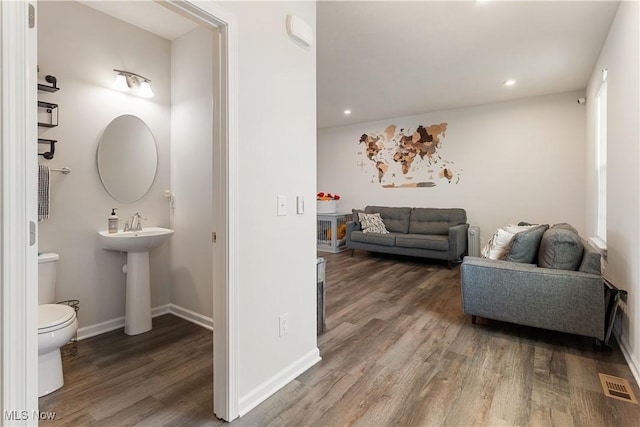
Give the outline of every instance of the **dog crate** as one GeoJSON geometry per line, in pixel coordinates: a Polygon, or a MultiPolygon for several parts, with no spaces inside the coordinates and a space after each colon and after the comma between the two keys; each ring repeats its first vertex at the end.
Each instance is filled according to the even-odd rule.
{"type": "Polygon", "coordinates": [[[352,214],[332,213],[323,213],[317,215],[317,247],[318,251],[337,253],[346,248],[346,223],[352,220],[352,214]]]}

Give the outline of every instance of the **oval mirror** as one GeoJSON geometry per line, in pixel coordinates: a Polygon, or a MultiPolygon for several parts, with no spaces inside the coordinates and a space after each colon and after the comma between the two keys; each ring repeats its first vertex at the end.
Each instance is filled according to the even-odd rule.
{"type": "Polygon", "coordinates": [[[144,121],[133,115],[123,115],[112,120],[105,130],[98,146],[97,159],[98,169],[101,180],[105,188],[113,198],[122,202],[134,202],[143,197],[149,190],[155,178],[157,167],[157,150],[154,135],[144,121]]]}

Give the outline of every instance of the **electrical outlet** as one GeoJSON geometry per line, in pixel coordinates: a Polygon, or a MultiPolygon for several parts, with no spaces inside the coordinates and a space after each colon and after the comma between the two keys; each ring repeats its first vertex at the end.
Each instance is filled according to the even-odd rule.
{"type": "Polygon", "coordinates": [[[288,332],[288,324],[289,322],[288,317],[288,313],[285,313],[279,316],[279,336],[281,337],[287,334],[288,332]]]}

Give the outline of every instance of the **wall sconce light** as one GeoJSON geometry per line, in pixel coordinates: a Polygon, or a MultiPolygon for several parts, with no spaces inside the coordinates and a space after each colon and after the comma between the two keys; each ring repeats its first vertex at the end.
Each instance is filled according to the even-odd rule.
{"type": "Polygon", "coordinates": [[[153,92],[152,92],[149,79],[138,74],[122,70],[114,69],[113,71],[117,73],[113,84],[114,89],[125,92],[132,90],[136,90],[137,94],[142,97],[149,98],[154,96],[153,92]]]}

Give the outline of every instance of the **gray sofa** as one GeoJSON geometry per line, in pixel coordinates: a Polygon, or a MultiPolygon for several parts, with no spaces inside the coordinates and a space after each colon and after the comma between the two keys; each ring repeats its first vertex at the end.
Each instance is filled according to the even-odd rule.
{"type": "Polygon", "coordinates": [[[458,259],[467,252],[467,232],[466,213],[464,209],[448,209],[368,206],[363,210],[353,210],[355,220],[347,223],[346,246],[352,250],[359,249],[368,251],[445,260],[450,262],[458,259]],[[389,234],[372,233],[364,233],[361,229],[358,217],[358,212],[371,213],[379,213],[389,234]]]}
{"type": "Polygon", "coordinates": [[[476,322],[476,316],[529,326],[592,337],[603,341],[605,337],[605,287],[600,271],[600,254],[577,235],[570,237],[570,230],[559,230],[555,226],[544,232],[540,242],[536,261],[532,264],[465,256],[461,268],[462,306],[464,313],[472,316],[472,323],[476,322]]]}

